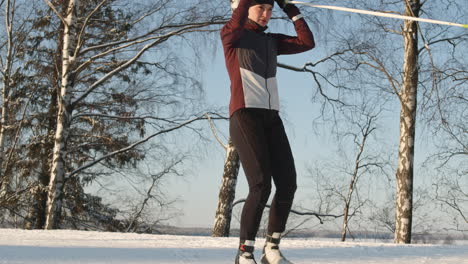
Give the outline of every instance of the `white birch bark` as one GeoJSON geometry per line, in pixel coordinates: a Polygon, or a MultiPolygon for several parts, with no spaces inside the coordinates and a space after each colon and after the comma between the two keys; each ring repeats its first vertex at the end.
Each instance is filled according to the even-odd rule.
{"type": "MultiPolygon", "coordinates": [[[[403,86],[400,95],[401,104],[400,123],[400,138],[399,147],[398,166],[396,176],[397,185],[396,218],[396,225],[394,237],[395,243],[411,243],[413,200],[413,177],[414,155],[415,133],[417,98],[418,74],[418,28],[416,22],[405,20],[403,29],[404,45],[403,86]]],[[[418,16],[420,7],[420,0],[411,0],[412,7],[406,5],[405,15],[418,16]]]]}
{"type": "Polygon", "coordinates": [[[0,196],[9,190],[10,180],[5,173],[4,167],[5,159],[5,135],[8,125],[8,113],[10,94],[11,70],[13,62],[13,36],[12,38],[13,30],[14,4],[12,8],[11,0],[7,0],[5,4],[5,23],[7,38],[7,49],[6,56],[4,64],[5,66],[2,72],[2,103],[0,125],[0,196]]]}
{"type": "Polygon", "coordinates": [[[224,170],[221,188],[219,194],[219,198],[218,205],[215,217],[215,221],[212,236],[217,237],[228,237],[230,232],[230,225],[232,214],[233,202],[234,200],[238,174],[240,165],[239,157],[235,148],[231,140],[230,139],[228,145],[226,149],[226,158],[224,166],[224,170]]]}
{"type": "Polygon", "coordinates": [[[46,211],[45,229],[53,229],[57,227],[61,210],[62,193],[65,176],[65,168],[64,163],[66,152],[66,143],[68,138],[71,120],[72,111],[70,107],[71,101],[70,91],[73,87],[71,81],[71,67],[75,59],[71,53],[73,50],[73,32],[71,31],[75,22],[74,10],[78,0],[69,0],[68,5],[64,19],[64,29],[62,55],[62,71],[60,92],[58,100],[58,108],[57,125],[55,137],[49,186],[48,187],[48,197],[46,211]]]}

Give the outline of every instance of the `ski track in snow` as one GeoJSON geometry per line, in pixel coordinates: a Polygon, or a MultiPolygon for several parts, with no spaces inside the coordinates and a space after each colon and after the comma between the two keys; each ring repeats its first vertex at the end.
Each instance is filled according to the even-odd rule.
{"type": "MultiPolygon", "coordinates": [[[[46,231],[42,230],[30,231],[26,230],[0,229],[0,264],[79,264],[133,263],[138,264],[156,263],[161,264],[215,264],[233,264],[238,241],[236,237],[229,238],[217,238],[198,236],[183,236],[116,233],[61,230],[46,231]]],[[[282,243],[285,255],[296,264],[323,264],[327,263],[350,264],[468,264],[468,244],[452,245],[397,245],[389,243],[373,242],[349,242],[343,243],[336,240],[285,238],[282,243]]],[[[256,257],[258,260],[265,239],[257,239],[256,246],[256,257]]]]}

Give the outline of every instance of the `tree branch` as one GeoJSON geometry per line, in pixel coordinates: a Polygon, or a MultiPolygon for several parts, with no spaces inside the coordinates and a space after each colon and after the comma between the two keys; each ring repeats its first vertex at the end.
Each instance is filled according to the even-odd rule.
{"type": "Polygon", "coordinates": [[[71,104],[73,108],[78,103],[85,98],[98,87],[116,74],[127,68],[140,58],[147,50],[161,43],[166,41],[170,38],[179,34],[185,31],[189,31],[195,28],[205,27],[211,24],[208,22],[206,23],[202,23],[185,27],[176,31],[171,32],[163,36],[158,37],[156,40],[148,44],[141,49],[135,56],[113,70],[106,74],[100,79],[94,83],[80,96],[71,104]]]}
{"type": "Polygon", "coordinates": [[[76,46],[74,54],[75,57],[79,52],[82,47],[82,37],[85,31],[89,21],[92,16],[109,0],[104,0],[99,4],[97,5],[95,9],[91,12],[90,13],[85,19],[82,26],[77,39],[76,46]]]}
{"type": "Polygon", "coordinates": [[[340,104],[341,105],[346,106],[346,103],[345,103],[338,99],[332,98],[329,97],[323,90],[323,88],[321,84],[318,80],[317,75],[318,73],[314,71],[307,68],[307,66],[314,66],[314,64],[307,64],[305,65],[301,68],[281,63],[276,64],[282,68],[293,71],[300,72],[307,72],[311,73],[317,86],[319,90],[319,93],[328,101],[340,104]]]}
{"type": "Polygon", "coordinates": [[[66,178],[69,178],[76,174],[97,164],[106,159],[125,152],[135,148],[136,147],[144,143],[157,136],[168,133],[186,126],[196,121],[205,119],[204,115],[192,119],[182,123],[170,128],[159,131],[150,135],[145,138],[130,145],[121,149],[115,151],[105,155],[74,170],[68,174],[66,178]]]}
{"type": "Polygon", "coordinates": [[[221,146],[227,151],[228,145],[224,144],[219,137],[209,114],[208,113],[204,115],[206,116],[211,128],[213,134],[216,139],[221,146]]]}
{"type": "Polygon", "coordinates": [[[62,16],[51,2],[47,0],[44,0],[46,3],[53,11],[57,15],[64,25],[67,25],[68,24],[63,16],[62,16]]]}
{"type": "MultiPolygon", "coordinates": [[[[292,209],[291,210],[290,212],[298,215],[305,216],[315,216],[318,220],[319,218],[320,223],[323,224],[323,220],[320,218],[325,217],[331,217],[336,219],[337,218],[343,217],[343,214],[339,215],[327,214],[322,214],[314,212],[303,212],[292,209]]],[[[247,200],[245,199],[240,199],[236,201],[235,201],[232,206],[233,207],[238,204],[243,203],[247,200]]],[[[271,205],[267,204],[266,206],[267,208],[271,208],[271,205]]]]}

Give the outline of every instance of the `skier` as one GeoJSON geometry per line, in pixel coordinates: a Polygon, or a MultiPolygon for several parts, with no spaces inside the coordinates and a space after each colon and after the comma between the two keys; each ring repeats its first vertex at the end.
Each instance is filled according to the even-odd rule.
{"type": "Polygon", "coordinates": [[[272,178],[276,188],[270,211],[266,240],[261,260],[262,264],[286,264],[291,263],[284,257],[279,249],[281,234],[284,230],[297,186],[295,166],[289,143],[279,113],[279,99],[276,79],[277,55],[299,53],[312,49],[315,45],[313,36],[298,8],[285,0],[231,0],[232,17],[221,30],[221,34],[227,69],[231,83],[231,94],[229,110],[230,118],[230,135],[237,150],[249,185],[249,192],[241,214],[240,243],[235,264],[257,264],[253,256],[255,239],[261,220],[262,213],[270,195],[272,178]],[[280,34],[264,33],[271,16],[275,1],[293,21],[297,37],[280,34]]]}

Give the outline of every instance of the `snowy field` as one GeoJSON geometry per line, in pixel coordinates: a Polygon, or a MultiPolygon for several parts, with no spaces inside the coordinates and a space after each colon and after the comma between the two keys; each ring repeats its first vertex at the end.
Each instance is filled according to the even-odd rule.
{"type": "MultiPolygon", "coordinates": [[[[7,229],[0,229],[0,263],[17,264],[21,263],[50,264],[60,263],[69,264],[79,264],[115,263],[138,264],[149,263],[156,264],[205,264],[209,263],[226,264],[232,264],[238,242],[238,238],[214,238],[210,237],[133,234],[58,230],[56,231],[31,231],[7,229]]],[[[343,243],[333,240],[298,239],[284,239],[282,247],[286,256],[296,264],[344,263],[349,264],[418,264],[422,263],[445,264],[468,264],[468,244],[448,245],[397,245],[389,243],[369,242],[349,242],[343,243]]],[[[257,239],[257,248],[262,247],[264,239],[257,239]]],[[[258,260],[260,255],[258,250],[256,255],[258,260]]]]}

